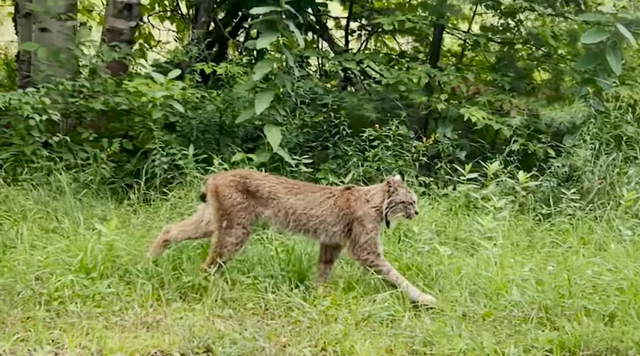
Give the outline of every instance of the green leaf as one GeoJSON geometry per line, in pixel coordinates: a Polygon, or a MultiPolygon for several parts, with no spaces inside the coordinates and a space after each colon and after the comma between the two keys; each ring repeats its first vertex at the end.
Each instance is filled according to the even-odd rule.
{"type": "Polygon", "coordinates": [[[304,47],[305,44],[304,39],[302,36],[302,35],[293,22],[289,20],[284,20],[284,21],[292,32],[293,32],[297,40],[300,47],[304,47]]]}
{"type": "Polygon", "coordinates": [[[268,90],[261,92],[256,95],[255,100],[254,106],[256,115],[259,115],[266,109],[269,107],[273,99],[275,94],[275,90],[268,90]]]}
{"type": "Polygon", "coordinates": [[[253,107],[250,108],[245,110],[238,116],[238,117],[235,121],[235,123],[240,123],[245,121],[251,118],[255,113],[255,111],[253,107]]]}
{"type": "Polygon", "coordinates": [[[273,11],[278,11],[282,10],[278,7],[270,6],[262,6],[260,7],[255,7],[250,10],[249,9],[249,13],[254,15],[258,15],[266,13],[273,11]]]}
{"type": "MultiPolygon", "coordinates": [[[[276,76],[276,82],[280,88],[285,87],[287,91],[288,89],[290,92],[291,88],[291,84],[292,78],[288,75],[285,74],[281,72],[278,72],[276,76]]],[[[283,115],[287,115],[285,114],[283,113],[283,115]]]]}
{"type": "Polygon", "coordinates": [[[153,91],[148,93],[155,98],[160,98],[164,96],[169,95],[169,93],[165,91],[153,91]]]}
{"type": "Polygon", "coordinates": [[[232,156],[231,161],[232,162],[240,161],[241,160],[246,158],[248,156],[242,152],[238,152],[232,156]]]}
{"type": "Polygon", "coordinates": [[[299,76],[299,70],[295,63],[294,59],[290,52],[283,46],[281,46],[282,51],[286,58],[288,65],[293,68],[295,76],[299,76]]]}
{"type": "Polygon", "coordinates": [[[289,5],[284,5],[284,9],[285,9],[291,12],[297,16],[300,21],[303,21],[303,18],[289,5]]]}
{"type": "Polygon", "coordinates": [[[20,43],[19,48],[22,50],[30,51],[34,51],[38,49],[40,46],[40,45],[34,42],[25,42],[21,44],[20,43]]]}
{"type": "Polygon", "coordinates": [[[254,163],[257,164],[263,163],[268,161],[271,154],[267,151],[266,151],[264,147],[259,147],[261,148],[257,149],[253,155],[254,163]]]}
{"type": "Polygon", "coordinates": [[[167,100],[169,101],[167,102],[175,108],[182,113],[186,112],[185,111],[184,107],[179,103],[173,99],[169,99],[171,100],[167,100]]]}
{"type": "Polygon", "coordinates": [[[619,23],[616,23],[616,26],[619,32],[626,38],[629,43],[633,48],[638,48],[637,43],[632,33],[623,25],[619,23]]]}
{"type": "Polygon", "coordinates": [[[615,8],[612,7],[608,5],[600,5],[602,6],[598,6],[597,9],[598,10],[605,13],[613,14],[616,12],[615,8]]]}
{"type": "Polygon", "coordinates": [[[610,66],[614,73],[619,76],[622,72],[622,55],[619,46],[607,47],[605,55],[610,66]]]}
{"type": "Polygon", "coordinates": [[[175,69],[173,70],[167,74],[167,79],[171,79],[175,78],[182,73],[181,69],[175,69]]]}
{"type": "Polygon", "coordinates": [[[255,65],[254,69],[254,73],[252,78],[254,81],[258,81],[262,79],[272,68],[273,66],[273,62],[269,60],[262,60],[255,65]]]}
{"type": "Polygon", "coordinates": [[[277,39],[280,34],[277,32],[268,31],[270,32],[263,32],[257,40],[256,43],[256,49],[260,49],[268,47],[269,45],[277,39]]]}
{"type": "Polygon", "coordinates": [[[354,174],[354,171],[351,171],[348,175],[348,176],[343,179],[343,180],[345,184],[349,182],[352,178],[354,174]]]}
{"type": "Polygon", "coordinates": [[[293,166],[297,165],[296,164],[296,163],[287,152],[280,147],[279,147],[275,150],[275,154],[276,153],[282,157],[289,163],[293,166]]]}
{"type": "Polygon", "coordinates": [[[598,28],[592,28],[584,33],[581,38],[581,42],[584,44],[594,44],[602,41],[610,36],[610,33],[602,29],[598,28]]]}
{"type": "Polygon", "coordinates": [[[264,124],[263,131],[266,137],[274,152],[277,152],[282,139],[282,135],[280,127],[270,124],[264,124]]]}
{"type": "Polygon", "coordinates": [[[601,57],[596,55],[593,53],[588,52],[581,56],[576,63],[576,69],[580,70],[584,70],[589,69],[593,67],[600,62],[601,57]]]}
{"type": "Polygon", "coordinates": [[[153,71],[149,74],[159,83],[164,83],[165,81],[165,80],[164,76],[161,76],[163,75],[153,71]]]}
{"type": "Polygon", "coordinates": [[[250,78],[247,78],[249,79],[245,81],[241,81],[238,83],[233,87],[233,91],[240,93],[244,93],[252,90],[255,86],[255,82],[250,78]]]}
{"type": "Polygon", "coordinates": [[[595,78],[596,82],[603,90],[607,91],[613,88],[613,83],[603,78],[595,78]]]}
{"type": "Polygon", "coordinates": [[[611,21],[609,17],[605,15],[597,13],[585,13],[578,15],[577,18],[583,21],[588,22],[609,22],[611,21]]]}
{"type": "Polygon", "coordinates": [[[43,60],[47,58],[50,52],[48,48],[43,46],[39,46],[35,52],[37,57],[41,60],[43,60]]]}

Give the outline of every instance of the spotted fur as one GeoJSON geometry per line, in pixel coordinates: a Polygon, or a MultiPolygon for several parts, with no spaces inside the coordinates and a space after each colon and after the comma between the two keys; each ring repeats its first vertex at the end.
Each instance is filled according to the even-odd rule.
{"type": "Polygon", "coordinates": [[[200,198],[202,203],[194,215],[183,221],[168,225],[162,230],[149,252],[150,257],[160,256],[169,244],[187,240],[210,238],[212,243],[207,257],[202,265],[204,270],[223,264],[246,244],[254,224],[260,219],[290,232],[305,235],[319,242],[320,248],[317,270],[317,277],[319,284],[326,281],[335,262],[343,250],[364,267],[372,270],[383,277],[391,284],[405,292],[411,301],[434,307],[436,301],[434,297],[417,289],[389,264],[383,256],[380,238],[380,232],[383,222],[388,228],[395,217],[412,219],[417,215],[416,196],[404,183],[399,175],[378,184],[364,187],[348,186],[333,187],[308,183],[250,170],[239,169],[219,173],[209,176],[200,198]]]}

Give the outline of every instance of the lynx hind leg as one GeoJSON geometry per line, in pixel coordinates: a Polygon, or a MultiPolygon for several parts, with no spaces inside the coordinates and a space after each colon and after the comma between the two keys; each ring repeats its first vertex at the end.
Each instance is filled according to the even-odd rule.
{"type": "Polygon", "coordinates": [[[422,292],[414,286],[391,265],[382,255],[379,240],[376,238],[366,238],[360,243],[352,244],[349,249],[350,253],[355,260],[364,267],[371,270],[385,279],[390,284],[405,293],[411,302],[428,307],[436,307],[437,300],[432,295],[422,292]]]}
{"type": "Polygon", "coordinates": [[[324,244],[320,244],[320,250],[317,268],[317,283],[322,284],[326,282],[330,274],[332,269],[342,250],[342,246],[338,245],[324,244]]]}
{"type": "Polygon", "coordinates": [[[153,258],[161,255],[169,244],[180,242],[187,240],[193,240],[208,237],[213,233],[214,227],[212,212],[208,204],[201,204],[195,214],[185,220],[165,226],[149,250],[149,257],[153,258]]]}
{"type": "Polygon", "coordinates": [[[217,268],[225,263],[247,243],[251,230],[252,224],[248,218],[236,216],[234,221],[222,221],[217,232],[216,236],[212,236],[212,242],[207,256],[200,269],[204,271],[212,269],[217,270],[217,268]]]}

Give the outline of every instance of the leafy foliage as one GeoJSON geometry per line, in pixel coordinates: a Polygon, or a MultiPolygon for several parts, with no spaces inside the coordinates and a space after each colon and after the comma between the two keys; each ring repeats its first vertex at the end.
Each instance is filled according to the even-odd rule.
{"type": "MultiPolygon", "coordinates": [[[[1,116],[0,151],[4,180],[19,179],[25,171],[46,172],[61,168],[76,170],[92,183],[117,188],[141,186],[160,190],[179,181],[186,174],[207,172],[209,166],[224,163],[225,167],[252,166],[295,177],[330,184],[377,181],[383,175],[401,172],[425,185],[461,188],[461,181],[483,178],[488,162],[499,162],[505,181],[518,182],[505,192],[535,180],[536,199],[548,207],[551,201],[567,196],[558,190],[576,191],[583,201],[592,203],[635,190],[624,176],[612,173],[634,168],[632,136],[637,116],[636,99],[632,99],[638,76],[637,38],[640,24],[633,2],[616,2],[615,6],[588,1],[521,0],[341,2],[341,12],[315,0],[198,2],[150,1],[144,6],[145,21],[137,35],[138,43],[129,61],[136,65],[126,78],[112,79],[99,69],[107,54],[87,51],[83,56],[84,67],[81,77],[15,93],[10,83],[0,98],[1,116]],[[148,66],[149,54],[158,50],[153,30],[159,21],[173,27],[176,46],[148,66]],[[595,180],[589,172],[615,153],[619,159],[598,171],[619,188],[586,188],[595,180]]],[[[83,9],[83,22],[89,27],[99,25],[100,17],[83,9]]],[[[2,66],[7,78],[15,76],[10,64],[2,66]]]]}

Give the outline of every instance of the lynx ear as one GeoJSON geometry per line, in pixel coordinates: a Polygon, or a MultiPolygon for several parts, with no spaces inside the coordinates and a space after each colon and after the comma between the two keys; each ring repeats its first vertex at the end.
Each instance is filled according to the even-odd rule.
{"type": "Polygon", "coordinates": [[[387,179],[386,183],[387,189],[389,194],[395,194],[398,190],[399,186],[399,182],[401,182],[401,180],[399,180],[395,177],[387,179]]]}
{"type": "Polygon", "coordinates": [[[401,178],[400,174],[396,174],[393,178],[395,180],[402,181],[402,176],[401,178]]]}

